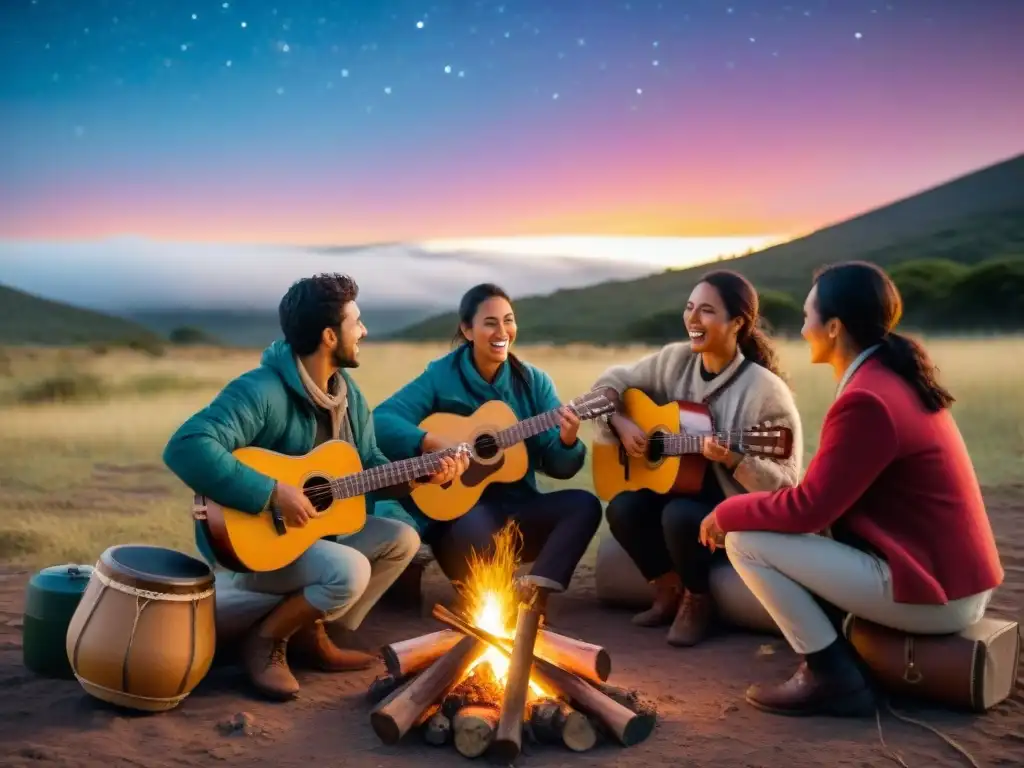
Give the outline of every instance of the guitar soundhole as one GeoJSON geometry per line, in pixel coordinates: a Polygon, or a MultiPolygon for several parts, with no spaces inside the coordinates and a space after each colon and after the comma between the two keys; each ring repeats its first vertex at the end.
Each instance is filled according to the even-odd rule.
{"type": "Polygon", "coordinates": [[[488,434],[483,434],[476,437],[474,441],[474,454],[482,461],[487,461],[494,458],[498,454],[499,448],[496,438],[492,435],[488,434]]]}
{"type": "Polygon", "coordinates": [[[304,493],[310,500],[315,509],[319,512],[325,511],[333,503],[333,495],[330,488],[330,481],[321,476],[312,476],[303,483],[302,489],[304,493]]]}
{"type": "Polygon", "coordinates": [[[667,434],[666,432],[658,430],[649,435],[647,449],[647,458],[650,462],[655,463],[661,460],[665,454],[665,445],[664,440],[667,434]]]}

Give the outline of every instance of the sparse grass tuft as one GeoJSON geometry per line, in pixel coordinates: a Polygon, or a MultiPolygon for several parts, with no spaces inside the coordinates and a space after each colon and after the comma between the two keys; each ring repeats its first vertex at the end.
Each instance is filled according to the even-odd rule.
{"type": "Polygon", "coordinates": [[[99,399],[106,395],[107,387],[99,377],[88,373],[67,373],[51,376],[28,384],[17,392],[16,401],[23,404],[34,404],[85,401],[99,399]]]}
{"type": "Polygon", "coordinates": [[[146,396],[157,395],[170,392],[181,392],[197,390],[209,390],[217,387],[222,383],[214,380],[192,377],[186,377],[160,373],[138,377],[125,382],[119,389],[119,394],[136,394],[146,396]]]}
{"type": "Polygon", "coordinates": [[[30,558],[48,547],[43,534],[39,531],[4,527],[0,529],[0,561],[7,562],[13,562],[30,558]]]}
{"type": "Polygon", "coordinates": [[[152,396],[164,393],[207,389],[216,386],[217,382],[191,377],[182,377],[161,373],[145,375],[115,383],[109,382],[94,374],[73,371],[50,376],[29,383],[16,391],[13,398],[14,402],[25,405],[102,401],[121,396],[132,395],[152,396]]]}

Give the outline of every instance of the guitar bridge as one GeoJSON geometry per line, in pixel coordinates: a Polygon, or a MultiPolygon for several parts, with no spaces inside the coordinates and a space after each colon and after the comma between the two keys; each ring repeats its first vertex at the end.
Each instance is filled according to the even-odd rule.
{"type": "Polygon", "coordinates": [[[620,444],[618,450],[620,464],[623,466],[623,474],[624,480],[628,481],[630,478],[630,466],[627,454],[623,445],[620,444]]]}
{"type": "Polygon", "coordinates": [[[202,521],[207,520],[207,508],[206,497],[198,494],[194,495],[191,513],[193,520],[202,521]]]}
{"type": "Polygon", "coordinates": [[[275,504],[271,508],[271,515],[275,531],[279,536],[283,536],[288,532],[280,509],[275,504]]]}

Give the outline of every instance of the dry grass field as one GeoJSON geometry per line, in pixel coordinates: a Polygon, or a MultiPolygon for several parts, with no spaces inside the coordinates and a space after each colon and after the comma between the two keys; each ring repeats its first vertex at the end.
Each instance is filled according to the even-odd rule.
{"type": "MultiPolygon", "coordinates": [[[[101,353],[85,349],[7,349],[0,352],[0,561],[32,568],[65,561],[91,563],[109,545],[131,541],[156,543],[193,552],[188,492],[163,466],[160,457],[165,440],[182,421],[211,398],[229,378],[258,363],[258,350],[176,349],[159,358],[126,349],[101,353]]],[[[954,410],[984,485],[990,488],[1024,482],[1024,399],[1017,374],[1024,351],[1024,338],[984,340],[933,340],[929,346],[958,402],[954,410]]],[[[643,348],[522,347],[519,354],[550,373],[565,400],[586,390],[607,365],[644,354],[643,348]]],[[[372,405],[378,403],[445,350],[441,345],[365,345],[356,377],[372,405]]],[[[807,457],[813,453],[821,420],[835,387],[829,369],[809,365],[802,343],[785,343],[781,353],[804,419],[807,457]]],[[[590,486],[589,466],[569,484],[590,486]]]]}
{"type": "MultiPolygon", "coordinates": [[[[137,717],[92,701],[74,681],[47,680],[24,669],[21,632],[27,580],[36,567],[66,562],[93,563],[105,548],[118,543],[149,542],[193,552],[188,491],[161,465],[161,450],[170,433],[230,378],[258,362],[259,352],[176,348],[159,357],[125,350],[0,349],[0,687],[9,692],[0,708],[0,764],[13,767],[94,768],[111,765],[145,768],[187,768],[212,765],[289,768],[325,763],[356,768],[465,764],[454,750],[437,751],[413,736],[394,746],[382,745],[368,724],[365,691],[378,669],[333,676],[300,670],[301,699],[285,707],[250,696],[236,666],[219,664],[179,708],[155,717],[137,717]],[[244,712],[254,725],[251,735],[225,735],[218,725],[244,712]]],[[[521,763],[536,768],[577,765],[645,768],[691,764],[709,768],[814,766],[823,764],[880,768],[894,763],[881,744],[876,721],[774,718],[742,704],[743,689],[754,680],[782,679],[792,671],[793,657],[781,640],[730,632],[691,650],[667,646],[662,632],[633,628],[627,617],[594,602],[593,564],[584,562],[553,618],[566,633],[603,645],[614,659],[613,684],[637,689],[657,702],[660,724],[650,740],[630,748],[603,747],[581,756],[559,748],[531,748],[521,763]]],[[[1024,598],[1024,402],[1014,375],[1024,354],[1024,338],[983,341],[935,341],[930,345],[959,401],[955,411],[981,475],[1007,578],[993,602],[994,615],[1021,620],[1024,598]]],[[[984,716],[931,710],[918,716],[967,750],[978,765],[1024,765],[1024,699],[1019,692],[984,716]]],[[[608,364],[638,357],[644,349],[520,348],[521,355],[551,372],[564,399],[585,391],[608,364]]],[[[442,346],[367,345],[357,377],[373,405],[415,375],[442,346]]],[[[809,366],[801,344],[786,344],[782,353],[805,420],[806,453],[813,453],[821,420],[835,387],[828,370],[809,366]]],[[[908,767],[960,768],[966,760],[934,734],[883,715],[885,744],[899,751],[908,767]]],[[[420,611],[382,608],[373,611],[359,633],[369,648],[438,628],[420,611]]],[[[451,592],[439,572],[424,578],[424,608],[451,592]]],[[[589,486],[589,469],[571,482],[589,486]]]]}

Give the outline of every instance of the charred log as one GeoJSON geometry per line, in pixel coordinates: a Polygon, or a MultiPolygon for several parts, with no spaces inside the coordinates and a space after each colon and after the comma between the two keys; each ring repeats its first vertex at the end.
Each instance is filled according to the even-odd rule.
{"type": "Polygon", "coordinates": [[[549,698],[532,702],[529,709],[529,720],[530,730],[535,740],[541,744],[561,744],[573,751],[580,752],[593,748],[598,740],[598,732],[591,720],[584,714],[574,709],[564,701],[549,698]]]}
{"type": "Polygon", "coordinates": [[[376,677],[370,685],[367,691],[367,700],[371,703],[376,704],[382,701],[409,680],[410,676],[396,676],[391,674],[387,674],[376,677]]]}
{"type": "Polygon", "coordinates": [[[451,740],[452,734],[452,727],[451,720],[442,711],[438,710],[429,718],[423,728],[423,738],[426,743],[436,746],[441,746],[446,744],[451,740]]]}

